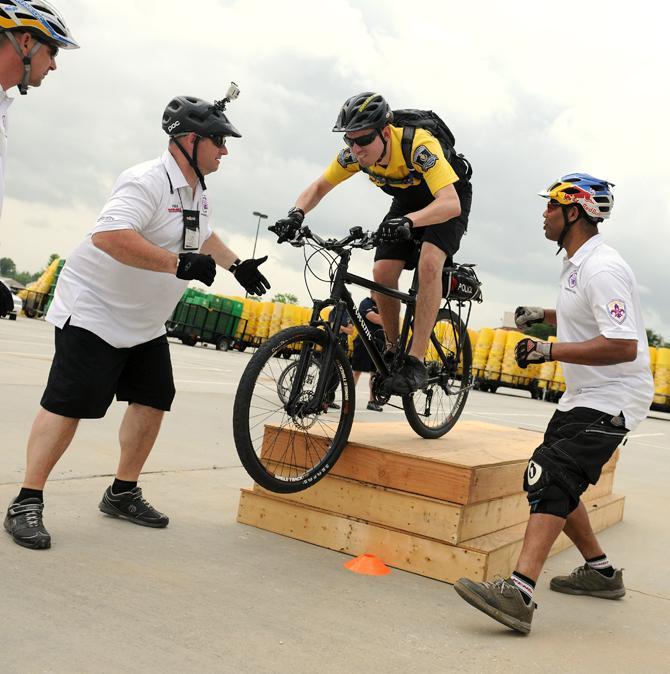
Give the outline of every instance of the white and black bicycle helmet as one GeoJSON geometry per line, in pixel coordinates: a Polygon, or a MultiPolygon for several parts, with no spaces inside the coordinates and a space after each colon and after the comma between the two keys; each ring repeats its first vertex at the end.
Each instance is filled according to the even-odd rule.
{"type": "Polygon", "coordinates": [[[21,94],[27,93],[31,69],[31,59],[43,43],[64,49],[78,49],[79,45],[73,37],[61,14],[55,7],[45,0],[0,0],[0,31],[5,33],[22,60],[24,67],[24,74],[21,82],[18,87],[21,94]],[[30,32],[38,41],[28,54],[24,55],[14,34],[16,32],[30,32]]]}

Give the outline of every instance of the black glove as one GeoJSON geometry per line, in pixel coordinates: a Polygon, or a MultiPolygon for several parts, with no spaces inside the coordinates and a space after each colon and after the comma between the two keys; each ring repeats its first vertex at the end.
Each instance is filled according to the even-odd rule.
{"type": "Polygon", "coordinates": [[[258,267],[268,259],[267,255],[257,259],[248,259],[236,265],[233,270],[236,279],[250,295],[262,295],[271,287],[267,279],[259,272],[258,267]]]}
{"type": "Polygon", "coordinates": [[[407,240],[412,236],[410,231],[413,226],[412,220],[405,216],[385,220],[381,223],[377,231],[377,237],[380,242],[391,242],[407,240]]]}
{"type": "Polygon", "coordinates": [[[13,296],[9,288],[0,280],[0,318],[5,316],[14,309],[14,303],[13,296]]]}
{"type": "Polygon", "coordinates": [[[523,330],[532,325],[544,322],[545,314],[543,307],[531,306],[520,306],[516,308],[514,316],[516,325],[518,329],[523,330]]]}
{"type": "Polygon", "coordinates": [[[184,280],[198,280],[204,283],[208,286],[212,286],[216,273],[216,264],[214,260],[211,256],[198,253],[181,253],[179,256],[179,262],[176,274],[177,277],[184,280]]]}
{"type": "Polygon", "coordinates": [[[518,342],[515,348],[515,358],[517,363],[520,367],[525,369],[528,365],[539,364],[552,360],[552,343],[537,341],[527,338],[518,342]]]}
{"type": "Polygon", "coordinates": [[[278,238],[278,243],[282,243],[291,239],[295,236],[296,232],[300,229],[305,217],[304,211],[299,208],[295,207],[289,210],[287,217],[279,220],[272,226],[268,227],[268,230],[276,234],[278,238]]]}

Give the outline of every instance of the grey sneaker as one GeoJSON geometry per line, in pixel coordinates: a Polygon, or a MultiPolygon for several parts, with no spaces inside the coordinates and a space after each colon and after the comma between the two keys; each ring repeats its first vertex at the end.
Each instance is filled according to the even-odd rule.
{"type": "Polygon", "coordinates": [[[499,622],[519,632],[526,634],[530,632],[533,614],[537,605],[532,601],[530,606],[526,604],[521,593],[511,580],[499,578],[491,582],[475,582],[465,578],[460,578],[454,585],[455,591],[466,601],[473,606],[499,622]]]}
{"type": "Polygon", "coordinates": [[[110,485],[106,490],[99,505],[99,510],[108,515],[124,519],[143,526],[158,528],[167,527],[170,518],[157,510],[147,501],[143,498],[141,487],[136,487],[129,491],[117,495],[113,493],[110,485]]]}
{"type": "Polygon", "coordinates": [[[606,577],[586,564],[577,568],[569,576],[555,576],[550,583],[550,589],[557,592],[575,595],[585,595],[609,599],[617,599],[623,597],[626,593],[622,578],[622,569],[617,569],[612,578],[606,577]]]}
{"type": "Polygon", "coordinates": [[[4,522],[4,527],[18,545],[32,549],[49,549],[51,544],[51,537],[43,525],[42,516],[44,505],[38,498],[28,498],[18,503],[11,501],[4,522]]]}

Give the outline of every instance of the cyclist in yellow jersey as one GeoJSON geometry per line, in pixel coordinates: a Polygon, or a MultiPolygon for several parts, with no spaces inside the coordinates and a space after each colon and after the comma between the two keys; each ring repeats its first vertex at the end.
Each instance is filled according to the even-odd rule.
{"type": "MultiPolygon", "coordinates": [[[[287,217],[279,220],[273,228],[281,240],[291,239],[308,213],[337,185],[359,172],[365,173],[371,182],[393,198],[391,207],[377,231],[382,242],[376,250],[373,274],[375,282],[396,289],[402,269],[414,269],[418,264],[419,282],[416,313],[411,350],[400,370],[394,374],[388,384],[391,392],[400,395],[410,393],[423,387],[428,379],[423,360],[442,296],[442,269],[457,251],[467,226],[473,190],[468,180],[461,180],[446,159],[438,139],[424,129],[416,128],[411,149],[411,171],[402,152],[403,127],[393,126],[393,111],[379,93],[365,92],[347,99],[341,108],[333,132],[343,132],[346,146],[321,175],[301,193],[287,217]],[[411,240],[401,240],[399,228],[410,228],[411,240]],[[420,252],[416,242],[422,242],[420,252]]],[[[394,350],[399,336],[399,301],[377,293],[376,298],[390,350],[394,350]]]]}

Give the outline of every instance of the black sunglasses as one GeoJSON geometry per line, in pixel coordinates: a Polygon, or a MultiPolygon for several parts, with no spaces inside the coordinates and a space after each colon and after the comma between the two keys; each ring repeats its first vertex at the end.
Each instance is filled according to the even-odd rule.
{"type": "Polygon", "coordinates": [[[370,144],[376,139],[379,134],[378,130],[374,130],[368,134],[354,138],[348,137],[345,133],[344,140],[347,146],[351,148],[355,144],[360,147],[364,147],[370,144]]]}
{"type": "Polygon", "coordinates": [[[52,59],[56,58],[59,52],[59,47],[51,43],[40,40],[36,40],[47,48],[52,59]]]}
{"type": "Polygon", "coordinates": [[[217,148],[221,148],[225,147],[226,143],[226,136],[218,134],[219,135],[215,135],[207,136],[217,148]]]}

